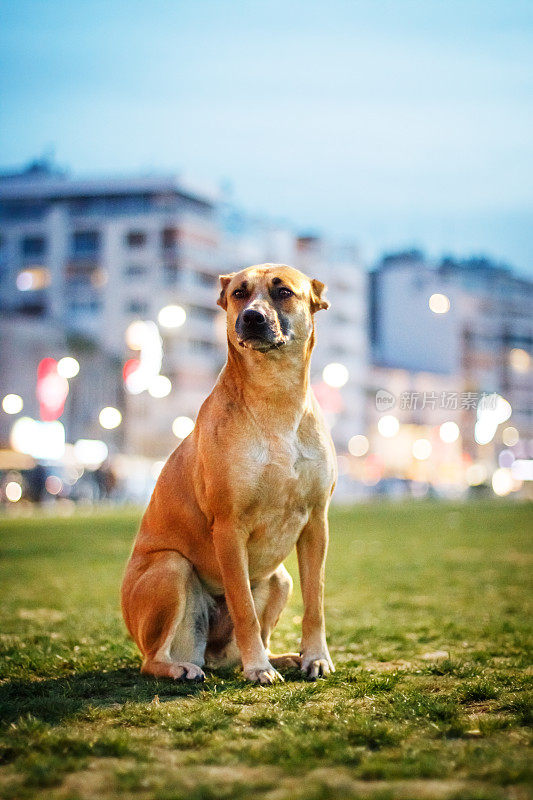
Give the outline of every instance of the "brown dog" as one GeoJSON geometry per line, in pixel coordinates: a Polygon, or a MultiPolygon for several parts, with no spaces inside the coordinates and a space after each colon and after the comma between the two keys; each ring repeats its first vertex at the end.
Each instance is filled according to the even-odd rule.
{"type": "Polygon", "coordinates": [[[221,277],[219,305],[227,311],[228,358],[214,388],[200,409],[194,430],[170,456],[161,473],[137,535],[122,587],[122,608],[127,627],[143,654],[142,671],[157,676],[203,680],[203,664],[213,667],[241,663],[247,679],[268,684],[281,677],[274,667],[297,665],[312,679],[334,672],[326,643],[323,602],[325,560],[328,540],[327,511],[336,476],[334,448],[310,386],[310,359],[315,339],[313,313],[330,305],[322,296],[325,285],[286,265],[264,264],[221,277]],[[269,637],[291,593],[292,581],[282,563],[296,544],[304,605],[300,654],[269,655],[269,637]]]}

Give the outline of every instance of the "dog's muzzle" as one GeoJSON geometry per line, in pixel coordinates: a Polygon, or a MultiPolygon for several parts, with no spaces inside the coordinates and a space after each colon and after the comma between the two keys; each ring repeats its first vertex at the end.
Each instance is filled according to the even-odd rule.
{"type": "Polygon", "coordinates": [[[235,328],[238,340],[241,346],[265,352],[272,349],[280,347],[286,343],[286,339],[272,322],[262,311],[252,308],[247,308],[242,311],[237,318],[235,328]]]}

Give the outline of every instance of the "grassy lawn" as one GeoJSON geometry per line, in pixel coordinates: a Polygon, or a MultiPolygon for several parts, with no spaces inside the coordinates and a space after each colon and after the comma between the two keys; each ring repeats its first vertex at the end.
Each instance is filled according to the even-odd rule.
{"type": "MultiPolygon", "coordinates": [[[[328,798],[456,798],[460,800],[522,799],[530,796],[531,669],[529,613],[532,506],[501,502],[457,506],[428,503],[364,506],[331,512],[331,542],[327,576],[327,613],[330,649],[338,670],[330,680],[307,683],[295,672],[286,674],[286,683],[265,689],[246,684],[235,671],[209,675],[206,684],[190,686],[140,677],[138,652],[126,635],[119,613],[118,594],[121,575],[139,518],[133,513],[0,521],[0,796],[4,798],[137,798],[211,800],[254,797],[278,800],[324,800],[328,798]]],[[[273,638],[275,651],[298,647],[301,604],[297,588],[273,638]]],[[[286,565],[296,578],[295,558],[286,565]]]]}

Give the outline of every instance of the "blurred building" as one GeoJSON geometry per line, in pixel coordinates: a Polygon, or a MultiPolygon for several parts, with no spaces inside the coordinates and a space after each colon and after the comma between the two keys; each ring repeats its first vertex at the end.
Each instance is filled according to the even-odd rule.
{"type": "MultiPolygon", "coordinates": [[[[3,317],[1,394],[15,393],[24,399],[24,413],[38,420],[40,412],[35,399],[38,364],[44,359],[75,358],[80,370],[70,381],[61,420],[69,443],[78,439],[103,440],[111,450],[156,461],[164,458],[189,431],[201,403],[208,394],[226,357],[225,316],[216,304],[219,288],[218,275],[256,263],[277,262],[292,264],[327,283],[332,310],[317,315],[318,343],[313,359],[313,383],[326,412],[339,452],[345,452],[348,438],[364,428],[364,392],[366,357],[365,274],[355,249],[338,249],[315,237],[298,237],[287,223],[249,217],[226,203],[218,192],[196,188],[171,176],[91,179],[73,178],[45,164],[36,164],[22,173],[0,176],[0,307],[3,317]],[[121,413],[121,422],[116,414],[101,424],[100,412],[110,407],[121,413]]],[[[4,445],[15,416],[3,415],[1,433],[4,445]]]]}
{"type": "MultiPolygon", "coordinates": [[[[215,328],[218,274],[227,268],[217,221],[217,195],[198,191],[170,177],[151,177],[91,180],[73,179],[42,164],[20,174],[0,178],[0,308],[8,315],[14,330],[37,320],[58,329],[76,350],[76,341],[88,342],[102,354],[114,371],[114,384],[118,384],[125,361],[139,361],[142,341],[136,341],[131,349],[125,335],[132,322],[157,320],[161,309],[170,306],[165,322],[154,335],[162,339],[160,351],[150,354],[155,361],[153,397],[148,386],[139,394],[121,393],[124,422],[123,445],[127,451],[154,456],[167,454],[172,446],[171,425],[176,416],[192,417],[224,360],[215,328]],[[162,374],[170,383],[154,380],[162,374]]],[[[116,392],[110,391],[91,406],[92,420],[86,420],[86,436],[94,434],[101,407],[117,403],[116,392]]],[[[76,436],[78,420],[74,414],[66,436],[76,436]]],[[[95,380],[108,385],[104,369],[95,380]]],[[[16,357],[7,340],[4,346],[16,357]]]]}
{"type": "Polygon", "coordinates": [[[317,236],[302,236],[297,239],[294,264],[311,277],[317,277],[327,284],[327,297],[331,304],[330,310],[316,314],[317,343],[312,360],[312,381],[315,392],[330,424],[334,441],[339,455],[346,454],[349,439],[353,436],[364,432],[366,425],[365,392],[367,381],[368,348],[367,341],[367,275],[356,248],[352,246],[336,246],[317,236]]]}
{"type": "Polygon", "coordinates": [[[465,470],[480,463],[488,476],[504,450],[511,448],[508,460],[529,458],[529,442],[533,436],[533,283],[515,276],[508,268],[484,259],[453,260],[448,258],[432,264],[419,252],[414,251],[385,257],[370,276],[370,336],[373,358],[373,384],[368,399],[369,416],[376,426],[381,416],[393,415],[404,425],[418,426],[415,435],[431,442],[431,468],[441,467],[441,478],[458,472],[447,463],[452,447],[446,446],[442,458],[436,458],[438,449],[443,450],[440,425],[450,422],[443,435],[451,437],[454,423],[458,426],[465,470]],[[381,388],[385,393],[380,407],[375,395],[381,388]],[[497,410],[490,408],[496,402],[500,403],[497,410]],[[386,391],[395,397],[387,400],[386,391]]]}

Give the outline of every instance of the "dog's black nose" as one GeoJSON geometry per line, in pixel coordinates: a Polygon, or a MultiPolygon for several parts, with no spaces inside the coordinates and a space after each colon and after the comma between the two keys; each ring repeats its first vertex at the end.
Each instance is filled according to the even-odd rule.
{"type": "Polygon", "coordinates": [[[263,313],[254,309],[245,309],[242,314],[242,318],[244,323],[248,325],[261,325],[265,323],[266,319],[263,313]]]}

